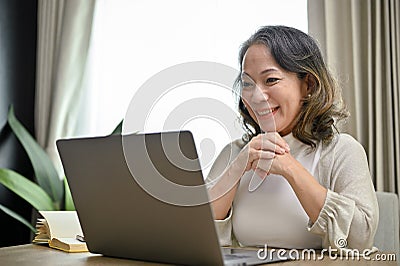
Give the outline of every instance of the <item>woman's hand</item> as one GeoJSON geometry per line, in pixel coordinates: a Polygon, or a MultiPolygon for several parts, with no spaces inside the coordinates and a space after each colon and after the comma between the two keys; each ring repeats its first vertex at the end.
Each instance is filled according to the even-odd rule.
{"type": "Polygon", "coordinates": [[[281,169],[280,164],[275,167],[274,162],[277,156],[283,156],[288,153],[290,149],[288,145],[284,139],[276,132],[271,132],[267,133],[260,134],[253,138],[251,140],[242,150],[234,162],[236,164],[241,165],[244,170],[242,174],[247,171],[254,170],[256,174],[263,178],[270,173],[274,173],[279,174],[276,170],[281,169]]]}

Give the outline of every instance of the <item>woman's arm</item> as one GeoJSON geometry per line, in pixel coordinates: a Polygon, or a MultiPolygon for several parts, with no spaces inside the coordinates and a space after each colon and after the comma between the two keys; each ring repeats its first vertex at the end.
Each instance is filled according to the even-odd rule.
{"type": "Polygon", "coordinates": [[[362,250],[372,248],[379,217],[379,210],[375,191],[369,170],[367,158],[363,147],[355,140],[350,136],[346,134],[339,134],[337,144],[331,149],[321,155],[320,163],[323,164],[320,170],[320,175],[321,181],[329,189],[325,203],[318,218],[314,224],[310,224],[310,231],[322,236],[324,247],[332,246],[330,247],[341,248],[342,243],[347,243],[347,248],[362,250]]]}
{"type": "Polygon", "coordinates": [[[239,182],[239,180],[243,174],[244,171],[238,167],[239,163],[234,162],[227,168],[220,178],[217,184],[212,187],[209,191],[209,195],[212,200],[211,203],[214,215],[214,219],[218,220],[222,220],[226,218],[228,213],[231,208],[233,200],[235,196],[239,182]]]}

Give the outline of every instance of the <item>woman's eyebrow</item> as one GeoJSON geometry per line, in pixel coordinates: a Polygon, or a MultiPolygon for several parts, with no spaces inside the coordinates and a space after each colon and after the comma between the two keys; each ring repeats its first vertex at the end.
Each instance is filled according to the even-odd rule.
{"type": "Polygon", "coordinates": [[[260,72],[260,75],[271,72],[278,72],[279,70],[275,68],[270,68],[266,69],[260,72]]]}
{"type": "MultiPolygon", "coordinates": [[[[275,68],[268,68],[264,70],[263,70],[258,74],[261,75],[272,72],[279,72],[279,70],[275,68]]],[[[243,70],[242,75],[245,75],[250,78],[252,77],[247,73],[244,71],[243,70]]]]}

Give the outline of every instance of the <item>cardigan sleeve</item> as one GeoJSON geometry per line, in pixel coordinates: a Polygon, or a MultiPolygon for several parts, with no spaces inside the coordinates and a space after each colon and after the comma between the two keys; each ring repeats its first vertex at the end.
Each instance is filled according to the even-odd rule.
{"type": "MultiPolygon", "coordinates": [[[[242,140],[235,140],[224,147],[218,156],[213,165],[207,177],[206,182],[208,189],[215,185],[219,177],[236,157],[245,144],[242,140]]],[[[231,217],[232,219],[233,210],[232,205],[226,218],[222,220],[215,220],[215,224],[221,246],[232,246],[233,242],[234,242],[232,234],[232,224],[231,217]]]]}
{"type": "Polygon", "coordinates": [[[218,235],[219,241],[221,246],[232,246],[232,219],[231,221],[232,215],[232,207],[229,212],[227,217],[223,220],[215,220],[215,225],[218,235]]]}
{"type": "Polygon", "coordinates": [[[310,222],[308,229],[311,232],[321,236],[323,240],[323,248],[331,247],[339,250],[344,249],[357,249],[361,251],[372,248],[374,238],[378,223],[378,205],[376,196],[369,171],[367,159],[364,149],[357,141],[347,134],[341,134],[337,136],[337,142],[320,158],[320,177],[322,185],[326,186],[328,190],[323,208],[314,224],[310,222]]]}

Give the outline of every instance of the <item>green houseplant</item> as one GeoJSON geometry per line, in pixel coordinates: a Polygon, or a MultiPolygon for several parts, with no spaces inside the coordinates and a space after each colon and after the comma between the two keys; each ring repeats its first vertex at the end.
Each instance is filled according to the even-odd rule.
{"type": "MultiPolygon", "coordinates": [[[[10,169],[0,168],[0,183],[21,197],[30,204],[37,210],[75,210],[73,202],[67,181],[65,177],[60,178],[50,158],[44,150],[17,119],[14,113],[13,107],[11,105],[8,115],[7,122],[17,138],[25,150],[32,164],[35,177],[34,182],[16,172],[10,169]]],[[[19,214],[0,204],[0,210],[21,222],[35,232],[35,228],[25,219],[19,214]]],[[[122,121],[121,121],[112,134],[120,134],[122,127],[122,121]]]]}

